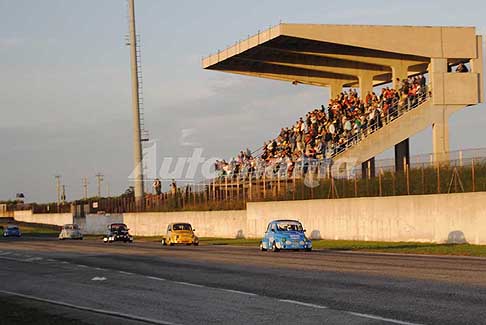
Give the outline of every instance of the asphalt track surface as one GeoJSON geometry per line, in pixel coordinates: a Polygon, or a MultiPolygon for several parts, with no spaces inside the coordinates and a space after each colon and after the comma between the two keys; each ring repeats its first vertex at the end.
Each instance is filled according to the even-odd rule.
{"type": "Polygon", "coordinates": [[[476,258],[417,256],[326,251],[300,252],[260,252],[257,248],[224,246],[164,247],[157,243],[142,242],[105,244],[96,240],[73,241],[60,241],[50,238],[0,239],[0,295],[20,299],[26,304],[53,314],[62,314],[90,324],[343,324],[486,324],[486,259],[476,258]]]}

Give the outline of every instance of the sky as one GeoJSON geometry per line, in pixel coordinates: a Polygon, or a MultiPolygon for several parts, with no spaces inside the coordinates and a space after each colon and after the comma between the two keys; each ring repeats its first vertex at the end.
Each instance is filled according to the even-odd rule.
{"type": "MultiPolygon", "coordinates": [[[[61,175],[69,199],[82,198],[82,177],[88,177],[90,196],[96,193],[96,173],[105,174],[102,194],[121,194],[130,184],[128,177],[133,169],[129,52],[124,40],[128,30],[127,5],[125,0],[0,0],[0,170],[0,200],[14,198],[16,192],[23,192],[29,202],[51,202],[56,200],[55,175],[61,175]]],[[[328,102],[328,89],[207,71],[201,68],[201,58],[279,22],[296,23],[477,26],[480,33],[486,33],[486,1],[354,1],[289,1],[285,0],[209,1],[194,1],[136,0],[137,30],[141,36],[146,128],[157,145],[157,154],[163,157],[189,157],[195,148],[202,148],[204,157],[232,158],[243,148],[257,149],[266,140],[274,137],[281,127],[289,126],[308,111],[328,102]]],[[[486,105],[478,105],[458,113],[450,119],[450,150],[486,147],[486,105]]],[[[411,138],[411,155],[432,152],[431,129],[411,138]]],[[[379,157],[390,157],[390,150],[379,157]]]]}

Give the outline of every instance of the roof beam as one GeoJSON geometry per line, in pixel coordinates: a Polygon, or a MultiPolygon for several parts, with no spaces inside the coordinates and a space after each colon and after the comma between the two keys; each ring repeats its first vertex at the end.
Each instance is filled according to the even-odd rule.
{"type": "Polygon", "coordinates": [[[345,51],[341,51],[330,48],[326,48],[318,46],[303,48],[296,46],[291,49],[273,44],[271,45],[262,45],[259,47],[274,51],[279,51],[283,53],[317,56],[325,58],[349,61],[366,64],[378,65],[390,67],[400,64],[413,65],[420,63],[427,63],[430,61],[426,58],[404,56],[393,54],[388,57],[383,54],[376,56],[379,53],[369,53],[368,55],[364,55],[364,53],[357,54],[351,53],[354,51],[349,51],[349,53],[345,53],[345,51]]]}

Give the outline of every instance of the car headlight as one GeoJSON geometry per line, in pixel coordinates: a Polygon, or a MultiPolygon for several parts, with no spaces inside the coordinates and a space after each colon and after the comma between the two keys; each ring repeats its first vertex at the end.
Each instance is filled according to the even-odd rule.
{"type": "Polygon", "coordinates": [[[305,241],[301,240],[303,241],[300,241],[300,245],[305,245],[305,241]]]}
{"type": "Polygon", "coordinates": [[[287,245],[291,245],[292,244],[291,241],[288,240],[284,243],[287,245]]]}

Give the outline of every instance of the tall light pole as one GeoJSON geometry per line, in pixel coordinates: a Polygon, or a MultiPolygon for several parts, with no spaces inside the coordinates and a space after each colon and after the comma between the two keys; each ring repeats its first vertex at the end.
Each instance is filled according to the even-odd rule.
{"type": "Polygon", "coordinates": [[[98,173],[97,175],[96,173],[97,183],[97,194],[98,198],[101,198],[101,189],[102,185],[101,185],[104,179],[104,175],[100,173],[98,173]]]}
{"type": "Polygon", "coordinates": [[[83,185],[84,199],[86,200],[88,197],[88,179],[87,177],[83,177],[82,180],[83,185]]]}
{"type": "Polygon", "coordinates": [[[59,206],[61,202],[61,175],[55,175],[56,185],[56,191],[57,199],[56,197],[57,205],[59,206]]]}
{"type": "Polygon", "coordinates": [[[140,73],[138,64],[137,45],[137,38],[135,22],[135,9],[134,0],[128,0],[129,18],[129,42],[130,48],[131,70],[132,96],[133,128],[134,169],[133,173],[134,177],[135,198],[138,204],[143,204],[144,191],[143,184],[143,167],[142,144],[141,134],[142,132],[140,114],[140,88],[139,79],[140,73]]]}

